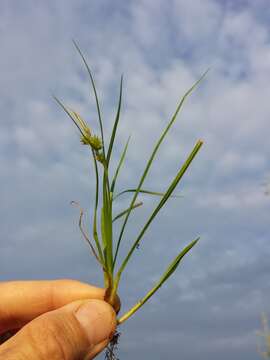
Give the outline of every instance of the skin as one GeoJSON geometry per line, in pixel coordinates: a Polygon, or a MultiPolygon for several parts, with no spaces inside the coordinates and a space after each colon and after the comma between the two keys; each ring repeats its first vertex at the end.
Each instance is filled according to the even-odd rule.
{"type": "Polygon", "coordinates": [[[4,338],[3,334],[9,333],[14,335],[0,344],[0,358],[8,360],[41,360],[45,359],[58,360],[79,360],[92,359],[106,347],[116,328],[116,317],[113,308],[103,301],[105,294],[105,290],[81,282],[70,280],[55,280],[53,281],[16,281],[0,283],[0,335],[4,338]],[[91,310],[90,318],[81,310],[86,308],[91,310]],[[102,338],[102,341],[96,340],[102,338]]]}

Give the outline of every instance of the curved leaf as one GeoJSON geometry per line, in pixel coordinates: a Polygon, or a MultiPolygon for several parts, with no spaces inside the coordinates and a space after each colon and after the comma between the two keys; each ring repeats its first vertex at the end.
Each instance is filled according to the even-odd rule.
{"type": "Polygon", "coordinates": [[[159,280],[157,284],[148,292],[144,298],[143,298],[134,306],[127,312],[118,320],[118,324],[120,324],[127,320],[130,316],[131,316],[147,301],[152,297],[155,293],[163,284],[174,272],[177,268],[183,258],[196,244],[199,240],[199,238],[197,238],[197,239],[193,241],[180,252],[170,264],[159,280]]]}

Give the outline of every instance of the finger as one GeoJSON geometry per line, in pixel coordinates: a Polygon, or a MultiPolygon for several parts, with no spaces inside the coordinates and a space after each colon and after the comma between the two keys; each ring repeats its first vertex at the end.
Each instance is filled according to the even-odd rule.
{"type": "Polygon", "coordinates": [[[56,310],[44,314],[38,317],[23,327],[17,334],[0,346],[0,358],[7,360],[18,359],[22,360],[31,359],[40,360],[47,359],[54,360],[63,359],[67,360],[82,359],[92,359],[95,354],[103,349],[107,344],[116,327],[116,316],[113,308],[104,301],[96,300],[84,300],[74,302],[56,310]]]}
{"type": "Polygon", "coordinates": [[[117,348],[119,340],[120,332],[115,331],[109,339],[107,339],[104,341],[95,346],[90,352],[86,358],[87,359],[92,359],[97,355],[104,350],[105,347],[107,347],[106,352],[105,359],[113,359],[117,360],[116,356],[115,351],[117,351],[117,348]]]}
{"type": "Polygon", "coordinates": [[[108,345],[110,341],[108,338],[100,343],[94,346],[87,355],[86,358],[86,360],[92,359],[94,358],[104,350],[108,345]]]}
{"type": "MultiPolygon", "coordinates": [[[[94,348],[90,350],[91,351],[87,354],[86,359],[92,359],[105,349],[108,345],[110,341],[108,338],[100,343],[94,346],[94,348]]],[[[4,342],[8,340],[17,333],[20,329],[16,329],[16,330],[9,331],[0,336],[0,345],[4,343],[4,342]]]]}
{"type": "Polygon", "coordinates": [[[53,281],[17,281],[0,283],[0,334],[8,330],[19,328],[36,317],[46,312],[51,311],[71,302],[81,299],[104,299],[104,290],[78,281],[70,280],[55,280],[53,281]]]}
{"type": "Polygon", "coordinates": [[[16,334],[19,330],[20,329],[13,329],[15,330],[11,330],[4,333],[0,335],[0,345],[16,334]]]}

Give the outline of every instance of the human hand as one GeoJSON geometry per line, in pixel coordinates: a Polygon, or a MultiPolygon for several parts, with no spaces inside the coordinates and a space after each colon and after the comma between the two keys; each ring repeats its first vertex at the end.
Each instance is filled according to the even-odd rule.
{"type": "Polygon", "coordinates": [[[106,347],[116,328],[116,318],[115,313],[111,306],[104,302],[104,290],[74,280],[57,280],[53,281],[20,281],[0,283],[0,334],[10,331],[16,334],[0,345],[0,359],[11,360],[73,360],[92,359],[106,347]]]}

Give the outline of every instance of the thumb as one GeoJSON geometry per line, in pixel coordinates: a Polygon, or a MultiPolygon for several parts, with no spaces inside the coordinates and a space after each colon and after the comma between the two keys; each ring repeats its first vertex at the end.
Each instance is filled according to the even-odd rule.
{"type": "Polygon", "coordinates": [[[5,355],[6,360],[12,359],[25,360],[42,360],[46,359],[55,360],[66,360],[91,359],[107,345],[116,328],[116,320],[115,313],[112,307],[104,301],[98,300],[84,300],[71,303],[59,309],[44,314],[38,317],[26,325],[14,336],[0,347],[0,355],[5,355]]]}

